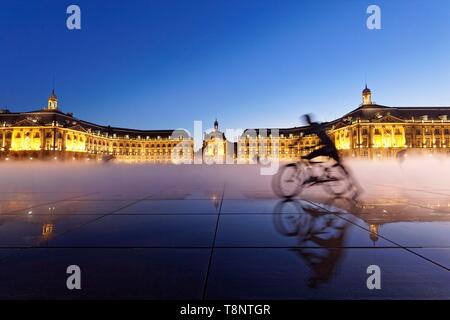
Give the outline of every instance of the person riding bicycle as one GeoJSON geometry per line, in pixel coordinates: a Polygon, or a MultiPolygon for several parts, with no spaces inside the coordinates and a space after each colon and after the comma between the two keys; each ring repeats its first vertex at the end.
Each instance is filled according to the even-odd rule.
{"type": "Polygon", "coordinates": [[[335,160],[338,164],[341,162],[339,154],[337,149],[334,143],[331,138],[327,134],[325,126],[311,120],[311,115],[307,114],[303,116],[303,117],[310,127],[310,128],[305,131],[304,134],[313,134],[317,135],[320,141],[320,148],[311,152],[307,155],[301,158],[309,160],[316,158],[320,156],[326,156],[335,160]]]}
{"type": "MultiPolygon", "coordinates": [[[[360,188],[344,166],[338,151],[332,139],[328,136],[325,124],[321,124],[312,121],[310,115],[304,115],[303,117],[310,126],[302,132],[307,135],[316,135],[319,140],[318,144],[319,148],[302,157],[301,160],[284,165],[279,172],[272,180],[272,186],[276,195],[285,198],[291,198],[299,194],[304,187],[309,187],[315,185],[322,184],[327,191],[335,196],[341,196],[353,190],[353,199],[357,198],[360,188]],[[330,161],[325,164],[310,160],[323,156],[335,161],[330,161]]],[[[307,149],[317,148],[316,146],[307,149]]]]}

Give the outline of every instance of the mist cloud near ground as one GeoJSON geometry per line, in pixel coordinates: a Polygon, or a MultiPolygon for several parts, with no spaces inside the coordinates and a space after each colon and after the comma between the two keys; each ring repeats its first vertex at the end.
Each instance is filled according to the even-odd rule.
{"type": "MultiPolygon", "coordinates": [[[[255,165],[154,165],[147,164],[91,163],[25,162],[10,163],[2,162],[0,166],[0,192],[73,192],[84,193],[97,192],[114,194],[119,193],[142,195],[149,194],[158,190],[164,190],[169,194],[171,189],[175,192],[195,192],[220,191],[224,183],[228,191],[237,195],[246,193],[268,196],[272,194],[270,181],[272,177],[260,175],[260,168],[255,165]]],[[[362,160],[348,159],[344,162],[350,169],[352,173],[366,191],[377,185],[381,186],[386,185],[393,187],[415,189],[450,190],[450,157],[433,157],[407,158],[403,163],[393,160],[362,160]]]]}

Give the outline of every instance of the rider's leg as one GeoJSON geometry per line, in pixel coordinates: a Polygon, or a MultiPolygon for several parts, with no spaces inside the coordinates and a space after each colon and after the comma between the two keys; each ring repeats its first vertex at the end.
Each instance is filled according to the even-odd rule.
{"type": "MultiPolygon", "coordinates": [[[[328,153],[325,147],[322,147],[318,149],[313,151],[306,156],[302,157],[304,159],[311,160],[318,157],[322,156],[326,156],[329,154],[328,153]]],[[[320,175],[321,174],[318,174],[317,170],[314,170],[315,167],[314,166],[310,166],[309,169],[309,179],[305,181],[307,182],[305,183],[316,181],[320,175]]]]}
{"type": "Polygon", "coordinates": [[[304,159],[311,160],[317,157],[326,155],[326,151],[324,147],[323,147],[321,148],[320,148],[311,152],[307,155],[303,157],[304,159]]]}

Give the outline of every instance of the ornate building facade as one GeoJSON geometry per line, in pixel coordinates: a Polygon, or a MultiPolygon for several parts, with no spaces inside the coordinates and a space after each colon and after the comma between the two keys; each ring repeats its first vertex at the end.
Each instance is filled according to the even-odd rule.
{"type": "MultiPolygon", "coordinates": [[[[70,113],[64,113],[59,108],[57,95],[52,91],[46,107],[38,111],[16,113],[0,109],[0,160],[32,159],[55,159],[65,160],[114,158],[118,160],[131,162],[174,163],[194,163],[195,154],[199,153],[205,163],[262,163],[276,159],[283,161],[293,161],[306,154],[319,144],[318,138],[307,133],[307,127],[300,127],[284,129],[246,129],[235,142],[228,141],[224,133],[220,131],[218,121],[214,121],[214,129],[209,133],[203,135],[203,141],[200,150],[195,151],[193,138],[186,131],[172,130],[138,130],[99,125],[77,119],[70,113]]],[[[324,124],[342,155],[375,159],[394,157],[401,151],[411,153],[450,153],[450,107],[390,107],[372,103],[372,92],[366,87],[362,93],[362,105],[340,118],[324,124]]]]}
{"type": "Polygon", "coordinates": [[[174,161],[190,161],[193,157],[193,142],[190,136],[185,132],[173,130],[139,130],[119,128],[98,125],[77,119],[70,113],[63,113],[58,106],[58,100],[53,90],[48,100],[47,106],[41,110],[21,113],[13,113],[6,110],[0,111],[0,139],[1,147],[0,158],[4,160],[29,159],[59,159],[63,160],[92,159],[100,159],[105,156],[109,156],[126,161],[148,161],[158,163],[166,163],[174,161]]]}
{"type": "MultiPolygon", "coordinates": [[[[323,124],[334,141],[342,156],[375,159],[383,159],[395,157],[401,154],[439,154],[450,155],[450,107],[391,107],[377,104],[372,101],[372,91],[366,86],[362,93],[362,105],[340,118],[323,124]]],[[[306,134],[308,127],[299,127],[287,129],[247,130],[241,138],[238,147],[238,159],[245,161],[251,161],[256,158],[277,158],[283,161],[295,160],[311,151],[319,142],[316,136],[306,134]]]]}
{"type": "Polygon", "coordinates": [[[396,156],[400,150],[412,154],[431,154],[438,153],[446,155],[450,153],[450,107],[390,107],[373,103],[371,90],[366,87],[363,92],[363,103],[359,107],[340,118],[329,123],[329,133],[334,139],[336,145],[343,155],[370,158],[387,158],[396,156]]]}

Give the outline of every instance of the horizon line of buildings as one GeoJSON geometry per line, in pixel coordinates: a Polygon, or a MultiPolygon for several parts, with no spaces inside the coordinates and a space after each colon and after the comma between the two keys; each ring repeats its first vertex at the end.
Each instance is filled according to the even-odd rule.
{"type": "MultiPolygon", "coordinates": [[[[250,163],[264,159],[277,159],[281,161],[292,161],[309,152],[320,143],[316,135],[306,134],[308,127],[253,129],[247,129],[234,143],[227,140],[225,134],[219,130],[219,122],[215,119],[213,132],[203,134],[200,150],[194,150],[194,139],[186,131],[174,130],[138,130],[99,125],[75,118],[72,113],[64,113],[59,109],[57,96],[53,90],[44,109],[28,112],[11,112],[7,110],[0,110],[0,160],[45,159],[75,160],[80,159],[98,159],[106,156],[129,162],[180,163],[193,163],[197,158],[210,163],[250,163]]],[[[362,93],[362,104],[354,110],[335,120],[324,123],[338,150],[344,156],[361,157],[373,159],[395,157],[400,150],[417,153],[450,153],[450,107],[390,107],[373,103],[371,90],[366,86],[362,93]]]]}

